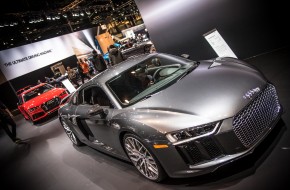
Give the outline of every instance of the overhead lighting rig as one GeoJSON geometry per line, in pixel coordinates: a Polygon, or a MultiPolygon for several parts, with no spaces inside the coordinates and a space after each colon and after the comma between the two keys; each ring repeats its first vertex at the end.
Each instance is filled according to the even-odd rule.
{"type": "Polygon", "coordinates": [[[133,16],[135,14],[139,14],[138,10],[135,4],[134,0],[129,0],[122,4],[118,5],[113,3],[112,0],[76,0],[64,7],[56,10],[42,11],[33,11],[18,13],[13,13],[5,14],[4,17],[0,18],[0,49],[3,49],[12,47],[11,45],[7,45],[8,41],[5,39],[15,38],[13,44],[15,46],[29,43],[39,40],[47,39],[56,35],[70,33],[81,29],[93,27],[97,25],[107,23],[112,21],[115,22],[121,20],[125,20],[125,17],[133,16]],[[55,32],[53,31],[63,31],[61,32],[55,32]],[[22,37],[24,41],[21,41],[22,37]],[[11,30],[11,32],[6,32],[11,30]]]}

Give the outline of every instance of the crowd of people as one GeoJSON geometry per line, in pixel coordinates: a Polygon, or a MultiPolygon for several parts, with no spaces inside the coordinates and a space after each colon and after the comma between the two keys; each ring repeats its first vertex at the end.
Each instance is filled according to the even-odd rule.
{"type": "MultiPolygon", "coordinates": [[[[104,71],[108,68],[117,64],[118,64],[123,61],[126,60],[126,56],[124,56],[122,52],[119,48],[117,44],[117,43],[113,44],[108,47],[108,55],[109,59],[104,59],[103,55],[99,53],[95,50],[92,51],[92,56],[88,57],[80,58],[78,58],[75,69],[69,66],[68,65],[66,69],[67,77],[74,86],[78,88],[80,86],[79,81],[80,80],[82,84],[84,84],[86,79],[89,80],[94,76],[99,73],[104,71]]],[[[46,77],[45,76],[45,80],[43,82],[45,82],[57,87],[63,87],[63,86],[60,81],[59,81],[53,77],[52,78],[46,77]]],[[[39,79],[37,83],[42,83],[39,79]]],[[[155,49],[151,52],[153,53],[155,49]]]]}
{"type": "Polygon", "coordinates": [[[122,53],[118,48],[113,45],[108,46],[109,57],[109,61],[106,61],[102,55],[98,53],[94,49],[92,52],[92,56],[90,59],[86,58],[80,58],[77,60],[77,64],[76,66],[77,70],[75,70],[68,66],[67,69],[68,79],[77,87],[79,87],[78,79],[79,77],[83,85],[86,79],[90,80],[94,75],[100,73],[104,71],[109,67],[117,64],[125,60],[125,58],[122,53]]]}
{"type": "Polygon", "coordinates": [[[0,101],[0,126],[3,128],[6,133],[14,143],[19,144],[17,143],[21,143],[22,140],[21,139],[17,137],[16,128],[16,124],[14,120],[13,121],[13,116],[6,106],[5,104],[0,101]]]}

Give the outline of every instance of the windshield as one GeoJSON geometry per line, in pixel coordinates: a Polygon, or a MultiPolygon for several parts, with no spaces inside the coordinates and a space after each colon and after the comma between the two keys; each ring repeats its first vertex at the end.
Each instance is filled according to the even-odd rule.
{"type": "Polygon", "coordinates": [[[187,73],[193,69],[197,65],[193,61],[177,57],[165,55],[157,55],[149,58],[139,63],[118,75],[110,80],[106,83],[114,95],[123,106],[128,106],[149,97],[154,94],[166,88],[174,83],[187,73]]]}
{"type": "Polygon", "coordinates": [[[46,92],[52,89],[54,87],[48,84],[44,84],[46,85],[43,85],[26,93],[23,96],[24,102],[26,102],[46,92]]]}

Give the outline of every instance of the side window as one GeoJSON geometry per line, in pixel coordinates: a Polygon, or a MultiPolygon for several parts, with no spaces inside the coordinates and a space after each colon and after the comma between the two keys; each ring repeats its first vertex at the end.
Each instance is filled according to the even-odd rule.
{"type": "Polygon", "coordinates": [[[92,97],[92,88],[87,88],[83,90],[83,100],[82,104],[85,104],[94,105],[94,103],[92,97]]]}
{"type": "Polygon", "coordinates": [[[97,86],[91,88],[92,90],[92,99],[94,104],[99,104],[101,106],[106,106],[113,107],[109,99],[103,90],[99,87],[95,87],[97,86]]]}
{"type": "Polygon", "coordinates": [[[18,101],[19,105],[23,104],[22,97],[20,94],[18,97],[19,103],[18,101]]]}
{"type": "Polygon", "coordinates": [[[113,106],[110,101],[106,94],[105,93],[101,88],[97,86],[92,86],[94,87],[87,88],[82,91],[79,95],[79,104],[84,104],[93,105],[97,104],[101,106],[108,106],[113,108],[113,106]]]}

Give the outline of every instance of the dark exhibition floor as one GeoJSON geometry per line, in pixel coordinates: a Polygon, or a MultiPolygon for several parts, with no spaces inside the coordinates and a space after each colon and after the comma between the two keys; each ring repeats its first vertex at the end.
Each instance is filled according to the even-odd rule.
{"type": "Polygon", "coordinates": [[[80,147],[75,147],[67,137],[62,128],[56,116],[55,116],[40,124],[34,125],[27,121],[20,115],[16,116],[18,137],[26,140],[26,144],[15,145],[1,129],[0,132],[0,143],[1,147],[0,152],[0,190],[22,189],[53,190],[63,189],[76,190],[88,190],[92,189],[97,190],[138,189],[142,190],[153,189],[249,189],[290,189],[290,118],[290,87],[289,83],[290,79],[290,59],[289,48],[284,48],[273,52],[247,59],[247,61],[261,69],[264,73],[266,77],[276,85],[279,96],[285,112],[282,117],[282,119],[266,140],[256,150],[253,154],[218,170],[214,173],[194,178],[178,179],[168,179],[160,184],[149,181],[140,175],[133,165],[94,150],[86,146],[80,147]]]}

